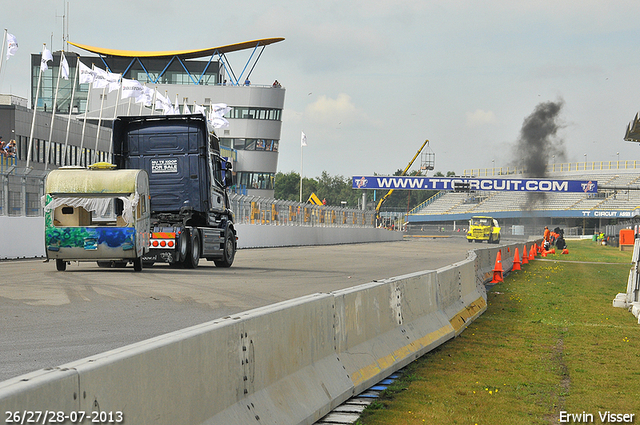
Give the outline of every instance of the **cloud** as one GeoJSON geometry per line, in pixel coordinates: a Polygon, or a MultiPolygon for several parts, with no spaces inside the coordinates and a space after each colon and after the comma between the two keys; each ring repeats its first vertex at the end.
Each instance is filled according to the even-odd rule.
{"type": "Polygon", "coordinates": [[[361,110],[355,106],[348,94],[340,93],[335,100],[324,95],[320,96],[315,102],[306,106],[304,115],[306,121],[323,124],[334,125],[340,124],[343,127],[368,121],[367,115],[361,110]]]}
{"type": "Polygon", "coordinates": [[[477,109],[476,111],[472,112],[467,112],[466,117],[467,115],[466,125],[472,127],[481,126],[487,124],[496,124],[497,120],[493,111],[485,111],[481,109],[477,109]]]}

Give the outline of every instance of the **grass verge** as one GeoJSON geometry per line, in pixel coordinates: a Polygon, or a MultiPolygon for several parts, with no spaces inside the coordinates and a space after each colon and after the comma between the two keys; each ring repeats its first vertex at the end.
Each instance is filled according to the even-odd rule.
{"type": "Polygon", "coordinates": [[[570,255],[550,254],[544,260],[540,257],[505,278],[505,282],[495,286],[488,292],[488,310],[459,336],[412,363],[403,377],[376,402],[366,409],[357,423],[361,425],[424,424],[556,424],[560,422],[560,413],[593,415],[593,423],[602,423],[598,413],[635,414],[633,422],[640,424],[640,324],[627,310],[612,307],[612,301],[617,293],[626,291],[632,253],[586,241],[569,241],[570,255]]]}

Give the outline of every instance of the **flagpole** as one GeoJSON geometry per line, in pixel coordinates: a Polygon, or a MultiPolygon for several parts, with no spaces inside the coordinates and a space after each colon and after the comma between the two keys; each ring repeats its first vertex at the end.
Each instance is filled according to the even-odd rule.
{"type": "Polygon", "coordinates": [[[155,113],[155,108],[157,96],[157,88],[158,87],[154,88],[154,92],[152,102],[152,111],[151,115],[154,115],[155,113]]]}
{"type": "MultiPolygon", "coordinates": [[[[26,167],[28,170],[30,163],[30,159],[32,154],[32,150],[33,138],[36,116],[36,107],[41,83],[42,69],[41,65],[39,73],[37,87],[35,96],[35,100],[32,103],[33,115],[30,133],[29,143],[27,153],[27,160],[26,167]]],[[[43,52],[46,47],[46,43],[43,43],[43,52]]]]}
{"type": "MultiPolygon", "coordinates": [[[[113,123],[117,117],[117,110],[122,90],[122,83],[121,81],[117,94],[115,106],[114,110],[113,123]]],[[[109,146],[109,159],[111,162],[112,152],[112,145],[113,141],[111,140],[110,139],[109,146]]],[[[97,151],[97,146],[96,148],[96,153],[97,151]]]]}
{"type": "Polygon", "coordinates": [[[59,86],[61,75],[62,63],[64,56],[62,52],[59,64],[59,70],[53,104],[52,107],[52,115],[51,119],[49,137],[47,143],[46,155],[45,160],[45,170],[49,169],[48,168],[49,158],[51,149],[53,128],[54,124],[55,115],[58,96],[59,86]]]}
{"type": "MultiPolygon", "coordinates": [[[[86,166],[85,156],[83,150],[86,125],[89,108],[90,103],[89,102],[92,89],[93,81],[89,83],[84,117],[81,137],[81,141],[79,149],[81,157],[80,165],[86,166]]],[[[96,64],[92,64],[92,71],[94,68],[96,64]]],[[[78,62],[80,62],[79,60],[78,58],[78,62]]],[[[78,67],[80,66],[78,63],[78,67]]]]}
{"type": "Polygon", "coordinates": [[[104,99],[106,94],[106,90],[107,86],[103,87],[100,110],[98,124],[96,132],[96,141],[94,153],[94,163],[97,162],[97,158],[98,146],[99,136],[101,128],[102,114],[103,113],[104,99]]]}
{"type": "Polygon", "coordinates": [[[129,116],[130,114],[132,99],[132,97],[129,97],[128,108],[127,106],[127,111],[126,115],[129,116]]]}
{"type": "MultiPolygon", "coordinates": [[[[76,73],[75,71],[72,87],[72,93],[70,102],[69,107],[69,113],[66,132],[64,150],[63,149],[62,164],[63,166],[66,165],[66,161],[68,145],[69,133],[73,104],[75,93],[76,83],[79,72],[79,59],[77,56],[76,69],[76,73]]],[[[77,162],[77,156],[76,159],[77,162]]]]}
{"type": "Polygon", "coordinates": [[[0,58],[0,74],[1,76],[2,65],[4,60],[6,44],[7,42],[7,30],[5,27],[4,32],[4,33],[2,45],[2,52],[0,58]]]}
{"type": "MultiPolygon", "coordinates": [[[[143,114],[143,110],[145,103],[144,98],[143,101],[139,103],[141,103],[139,115],[142,116],[143,114]]],[[[146,83],[144,83],[144,86],[143,93],[145,93],[144,96],[146,96],[146,83]]]]}
{"type": "Polygon", "coordinates": [[[301,164],[300,183],[300,198],[299,202],[302,203],[303,183],[303,147],[304,147],[301,142],[301,164]]]}

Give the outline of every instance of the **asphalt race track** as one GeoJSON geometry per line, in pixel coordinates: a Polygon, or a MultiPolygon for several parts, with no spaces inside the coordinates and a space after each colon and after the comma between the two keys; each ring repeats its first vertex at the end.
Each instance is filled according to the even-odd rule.
{"type": "Polygon", "coordinates": [[[103,269],[92,263],[71,263],[65,272],[56,272],[54,262],[39,260],[0,261],[0,381],[42,368],[52,367],[163,334],[251,309],[318,292],[328,292],[386,278],[423,270],[432,270],[464,259],[469,249],[485,246],[467,243],[464,238],[451,238],[412,238],[397,242],[288,248],[246,249],[238,251],[233,267],[226,269],[216,268],[212,262],[202,261],[196,270],[188,270],[159,265],[134,273],[132,266],[122,269],[103,269]]]}

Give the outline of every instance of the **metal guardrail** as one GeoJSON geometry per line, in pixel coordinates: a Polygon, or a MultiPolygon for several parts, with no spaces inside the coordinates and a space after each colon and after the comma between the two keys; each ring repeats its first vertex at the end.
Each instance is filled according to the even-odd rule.
{"type": "Polygon", "coordinates": [[[235,222],[239,224],[274,225],[296,226],[369,227],[375,227],[375,211],[369,210],[361,210],[330,206],[319,206],[311,204],[238,194],[230,194],[231,209],[235,215],[235,222]]]}
{"type": "MultiPolygon", "coordinates": [[[[231,209],[234,213],[236,223],[241,224],[301,226],[364,227],[375,227],[375,211],[369,210],[365,211],[356,209],[328,206],[323,206],[232,193],[230,197],[231,209]]],[[[44,193],[44,179],[47,172],[34,170],[25,174],[23,169],[8,167],[0,175],[0,215],[7,216],[42,216],[43,212],[39,200],[44,193]]]]}

